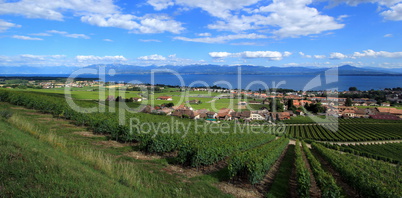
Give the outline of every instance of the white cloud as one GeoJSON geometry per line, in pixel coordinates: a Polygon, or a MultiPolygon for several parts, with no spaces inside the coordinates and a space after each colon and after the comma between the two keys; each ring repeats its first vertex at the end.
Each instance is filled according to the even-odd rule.
{"type": "Polygon", "coordinates": [[[54,34],[59,34],[63,35],[68,34],[67,32],[63,31],[54,30],[50,30],[46,32],[54,34]]]}
{"type": "Polygon", "coordinates": [[[16,24],[5,21],[0,19],[0,32],[3,32],[11,28],[18,28],[22,26],[17,24],[16,24]]]}
{"type": "Polygon", "coordinates": [[[225,31],[240,32],[250,30],[261,30],[270,32],[281,38],[288,37],[295,37],[304,36],[312,34],[318,34],[327,31],[340,29],[344,27],[344,25],[337,22],[333,17],[327,15],[323,15],[315,8],[307,6],[312,3],[312,0],[274,0],[272,3],[266,6],[261,6],[257,9],[249,11],[251,15],[235,15],[225,18],[213,24],[207,25],[211,29],[215,29],[221,31],[225,31]]]}
{"type": "Polygon", "coordinates": [[[385,10],[379,13],[386,19],[389,20],[399,21],[402,20],[402,1],[400,0],[331,0],[332,4],[331,6],[335,6],[339,4],[344,3],[351,6],[356,6],[359,4],[363,3],[367,3],[378,4],[379,6],[379,10],[385,10]]]}
{"type": "Polygon", "coordinates": [[[178,37],[174,37],[175,40],[189,41],[192,42],[211,43],[224,43],[231,40],[244,39],[258,39],[267,38],[267,36],[253,33],[249,34],[241,34],[229,35],[213,37],[204,37],[196,38],[178,37]]]}
{"type": "Polygon", "coordinates": [[[284,57],[288,57],[288,56],[292,55],[292,53],[287,51],[286,50],[283,54],[284,57]]]}
{"type": "Polygon", "coordinates": [[[210,37],[211,35],[211,33],[209,33],[205,32],[207,33],[202,33],[196,34],[199,36],[210,37]]]}
{"type": "Polygon", "coordinates": [[[237,43],[229,43],[232,45],[241,45],[256,46],[262,46],[265,44],[263,43],[249,42],[239,42],[237,43]]]}
{"type": "Polygon", "coordinates": [[[358,58],[366,57],[375,58],[379,57],[388,58],[402,58],[402,52],[395,52],[379,51],[377,52],[373,50],[368,49],[370,50],[365,50],[361,53],[362,52],[355,52],[353,55],[353,57],[358,58]]]}
{"type": "Polygon", "coordinates": [[[209,55],[210,57],[215,58],[220,58],[218,59],[223,58],[229,57],[233,54],[226,52],[210,52],[209,55]]]}
{"type": "Polygon", "coordinates": [[[95,15],[88,15],[81,17],[81,21],[87,23],[101,27],[115,27],[130,30],[137,28],[140,26],[137,22],[133,21],[133,20],[137,18],[133,15],[127,14],[117,14],[103,15],[99,15],[93,14],[95,15]]]}
{"type": "Polygon", "coordinates": [[[222,52],[211,52],[210,51],[209,56],[216,59],[223,59],[229,57],[240,57],[244,59],[250,59],[263,58],[274,61],[275,60],[281,60],[285,57],[287,57],[291,55],[292,53],[286,51],[282,53],[277,51],[245,51],[243,52],[236,53],[222,52]]]}
{"type": "Polygon", "coordinates": [[[348,56],[338,52],[334,52],[330,54],[329,58],[332,59],[341,59],[348,58],[348,56]]]}
{"type": "Polygon", "coordinates": [[[36,55],[28,54],[27,54],[20,55],[21,58],[26,59],[41,60],[45,60],[45,57],[44,56],[36,55]]]}
{"type": "Polygon", "coordinates": [[[306,55],[305,53],[301,52],[299,52],[299,55],[306,58],[311,58],[311,55],[306,55]]]}
{"type": "Polygon", "coordinates": [[[402,3],[400,3],[390,7],[390,9],[383,12],[381,14],[385,19],[389,20],[398,21],[402,20],[402,3]]]}
{"type": "Polygon", "coordinates": [[[246,51],[240,53],[241,57],[246,58],[266,58],[270,60],[282,60],[284,56],[285,57],[289,56],[289,52],[285,52],[283,53],[275,51],[246,51]]]}
{"type": "MultiPolygon", "coordinates": [[[[63,31],[54,30],[50,30],[46,32],[48,33],[57,34],[67,37],[73,38],[77,38],[90,39],[90,37],[84,34],[71,34],[67,32],[63,31]]],[[[45,32],[44,34],[46,34],[45,32]]]]}
{"type": "Polygon", "coordinates": [[[327,57],[324,55],[314,55],[313,57],[317,59],[323,59],[327,57]]]}
{"type": "Polygon", "coordinates": [[[80,56],[76,56],[76,60],[79,62],[116,62],[127,61],[127,59],[123,56],[120,55],[116,56],[106,56],[100,57],[102,56],[86,55],[88,56],[82,55],[78,55],[80,56]]]}
{"type": "MultiPolygon", "coordinates": [[[[71,14],[76,17],[80,17],[82,22],[83,22],[102,27],[113,27],[126,29],[135,31],[137,33],[159,33],[166,32],[179,33],[184,29],[181,25],[181,23],[167,17],[158,15],[148,15],[140,17],[130,14],[122,14],[121,12],[123,9],[114,4],[114,0],[54,0],[50,1],[46,0],[23,0],[16,2],[0,3],[0,14],[15,14],[24,16],[28,18],[37,18],[63,21],[66,14],[71,14]]],[[[157,1],[150,1],[158,4],[157,8],[159,9],[171,5],[168,1],[156,0],[157,1]],[[161,5],[164,1],[166,5],[161,5]]]]}
{"type": "Polygon", "coordinates": [[[64,36],[67,36],[65,37],[77,38],[90,39],[90,37],[84,34],[68,34],[64,36]]]}
{"type": "Polygon", "coordinates": [[[256,3],[261,0],[229,0],[231,1],[225,0],[176,0],[176,4],[182,5],[185,6],[192,8],[200,8],[215,17],[224,18],[230,18],[231,16],[231,12],[239,10],[247,6],[252,5],[256,3]]]}
{"type": "Polygon", "coordinates": [[[170,17],[159,15],[147,15],[143,17],[142,16],[141,21],[140,20],[141,26],[137,29],[139,30],[135,30],[132,32],[139,33],[157,33],[170,32],[176,34],[182,33],[181,32],[185,29],[181,26],[182,24],[181,23],[171,19],[170,17]]]}
{"type": "Polygon", "coordinates": [[[177,34],[184,30],[181,23],[174,20],[169,17],[161,15],[148,15],[141,17],[137,17],[133,15],[129,14],[115,14],[106,16],[100,15],[90,15],[81,17],[81,21],[94,25],[102,27],[115,27],[130,30],[134,33],[158,33],[169,32],[177,34]]]}
{"type": "Polygon", "coordinates": [[[109,39],[103,39],[103,41],[109,42],[113,42],[113,40],[109,39]]]}
{"type": "Polygon", "coordinates": [[[38,36],[53,36],[51,34],[47,33],[33,33],[29,35],[38,36]]]}
{"type": "Polygon", "coordinates": [[[153,54],[153,55],[146,56],[142,56],[137,58],[138,60],[147,61],[160,61],[167,60],[165,59],[167,58],[157,54],[153,54]]]}
{"type": "Polygon", "coordinates": [[[169,6],[173,6],[174,4],[175,3],[171,0],[148,0],[147,3],[154,7],[154,9],[158,11],[168,8],[169,6]]]}
{"type": "Polygon", "coordinates": [[[302,52],[299,52],[300,55],[305,58],[309,58],[322,59],[326,58],[326,56],[324,55],[307,55],[302,52]]]}
{"type": "Polygon", "coordinates": [[[154,39],[139,39],[139,41],[144,42],[162,42],[160,40],[154,39]]]}
{"type": "Polygon", "coordinates": [[[28,18],[39,18],[53,20],[58,20],[60,21],[64,19],[63,12],[72,12],[76,15],[81,15],[89,13],[104,14],[116,13],[118,11],[118,7],[113,4],[113,0],[81,0],[83,1],[75,0],[51,0],[53,1],[45,0],[22,0],[15,2],[9,2],[0,4],[0,14],[13,14],[22,15],[28,18]]]}
{"type": "Polygon", "coordinates": [[[13,35],[12,38],[23,40],[42,40],[44,39],[32,37],[19,35],[13,35]]]}
{"type": "Polygon", "coordinates": [[[386,6],[391,6],[397,3],[401,2],[401,0],[331,0],[331,1],[333,4],[333,6],[342,3],[344,3],[351,6],[357,6],[358,4],[365,3],[378,3],[379,5],[386,6]]]}
{"type": "Polygon", "coordinates": [[[387,38],[388,37],[393,37],[393,34],[386,34],[383,36],[387,38]]]}
{"type": "Polygon", "coordinates": [[[58,66],[65,65],[65,55],[42,55],[24,54],[20,54],[22,55],[10,56],[0,56],[0,66],[21,66],[25,65],[34,66],[50,66],[48,65],[54,66],[58,66]]]}

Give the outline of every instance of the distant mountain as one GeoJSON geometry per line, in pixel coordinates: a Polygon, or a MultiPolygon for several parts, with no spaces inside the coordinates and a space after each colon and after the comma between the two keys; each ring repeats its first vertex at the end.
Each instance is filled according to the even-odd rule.
{"type": "Polygon", "coordinates": [[[78,67],[57,66],[51,67],[53,66],[44,67],[40,67],[22,66],[4,66],[0,67],[0,75],[3,74],[70,74],[78,69],[80,68],[78,67]]]}
{"type": "Polygon", "coordinates": [[[365,68],[361,68],[348,65],[346,65],[338,67],[338,74],[341,75],[361,75],[359,76],[366,75],[390,75],[394,73],[388,72],[378,71],[370,69],[365,68]]]}
{"type": "MultiPolygon", "coordinates": [[[[239,70],[241,74],[254,75],[313,75],[318,74],[324,72],[330,68],[322,68],[300,67],[279,67],[271,66],[273,67],[255,66],[246,65],[232,66],[210,65],[199,65],[177,66],[143,66],[121,65],[102,65],[102,66],[106,66],[106,70],[113,69],[120,74],[142,74],[151,73],[151,70],[155,69],[162,70],[172,70],[181,74],[238,74],[239,70]]],[[[343,75],[402,75],[402,73],[395,72],[391,71],[384,71],[365,68],[356,67],[348,65],[338,67],[338,75],[343,75]]],[[[99,68],[101,65],[95,65],[91,65],[86,68],[99,68]]]]}
{"type": "MultiPolygon", "coordinates": [[[[215,74],[238,74],[239,70],[241,74],[254,75],[315,75],[324,72],[330,68],[299,67],[279,67],[273,66],[269,67],[245,65],[232,66],[210,65],[198,65],[176,66],[169,65],[163,66],[140,66],[116,64],[110,64],[106,65],[91,65],[83,68],[98,69],[104,66],[107,73],[111,69],[115,70],[117,74],[150,74],[154,69],[158,69],[160,73],[163,69],[167,72],[171,70],[181,74],[205,74],[210,75],[215,74]]],[[[64,66],[50,67],[40,67],[20,66],[18,67],[0,67],[0,75],[3,74],[69,74],[81,68],[79,67],[68,67],[64,66]]],[[[402,69],[394,69],[366,68],[356,67],[348,65],[338,67],[338,75],[364,75],[368,76],[383,75],[402,75],[402,69]]]]}
{"type": "Polygon", "coordinates": [[[390,73],[401,73],[402,75],[402,68],[381,68],[367,67],[367,69],[370,69],[376,71],[390,73]]]}

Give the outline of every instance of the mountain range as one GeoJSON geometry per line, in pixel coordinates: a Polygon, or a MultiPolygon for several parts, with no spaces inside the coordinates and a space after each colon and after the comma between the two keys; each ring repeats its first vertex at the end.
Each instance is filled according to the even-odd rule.
{"type": "MultiPolygon", "coordinates": [[[[83,68],[98,69],[101,67],[105,67],[105,71],[112,69],[116,70],[116,74],[149,74],[153,70],[157,69],[161,72],[166,72],[172,70],[181,74],[237,74],[241,70],[241,74],[254,75],[315,75],[324,72],[330,68],[304,67],[274,67],[276,66],[269,67],[245,65],[232,66],[210,65],[198,65],[176,66],[169,65],[163,66],[140,66],[117,64],[110,64],[108,65],[90,65],[83,68]]],[[[20,67],[0,67],[0,75],[5,74],[36,74],[69,74],[83,67],[51,66],[44,67],[18,66],[20,67]]],[[[349,65],[345,65],[338,67],[338,75],[369,76],[376,76],[380,75],[384,76],[389,75],[402,75],[402,68],[389,69],[364,67],[357,67],[349,65]]]]}

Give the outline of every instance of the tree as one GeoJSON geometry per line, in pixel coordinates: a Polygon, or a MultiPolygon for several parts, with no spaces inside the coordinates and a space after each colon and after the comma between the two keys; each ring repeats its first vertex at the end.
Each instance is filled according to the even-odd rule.
{"type": "Polygon", "coordinates": [[[169,108],[174,106],[174,103],[166,103],[162,104],[162,106],[169,108]]]}
{"type": "Polygon", "coordinates": [[[279,99],[275,99],[277,100],[272,100],[270,103],[270,110],[272,111],[283,112],[284,108],[284,106],[279,99]]]}
{"type": "Polygon", "coordinates": [[[357,91],[358,90],[357,87],[349,87],[349,91],[357,91]]]}
{"type": "Polygon", "coordinates": [[[351,99],[349,97],[346,99],[345,106],[352,106],[352,104],[353,104],[351,99]]]}
{"type": "Polygon", "coordinates": [[[292,108],[293,106],[293,99],[289,99],[287,102],[288,109],[292,108]]]}

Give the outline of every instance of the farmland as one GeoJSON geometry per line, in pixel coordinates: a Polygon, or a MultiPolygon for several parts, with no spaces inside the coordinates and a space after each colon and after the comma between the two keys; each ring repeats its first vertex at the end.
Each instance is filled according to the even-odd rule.
{"type": "MultiPolygon", "coordinates": [[[[352,197],[353,193],[366,197],[390,197],[401,196],[401,187],[398,179],[401,173],[400,167],[389,163],[351,154],[344,155],[313,141],[340,141],[345,142],[385,140],[402,140],[402,121],[384,121],[361,119],[339,120],[336,133],[328,129],[335,129],[335,120],[314,123],[305,117],[287,121],[283,125],[269,124],[260,126],[226,121],[215,123],[178,118],[170,116],[128,112],[121,114],[121,106],[111,106],[107,103],[101,104],[90,97],[96,97],[83,90],[73,91],[73,100],[82,108],[103,108],[105,112],[78,112],[71,109],[59,91],[35,91],[30,90],[18,91],[10,91],[0,90],[1,113],[2,117],[1,124],[11,129],[1,131],[1,136],[7,144],[16,139],[5,140],[6,133],[11,130],[25,138],[33,138],[32,144],[46,144],[39,154],[51,149],[58,156],[65,154],[71,157],[72,162],[59,162],[63,164],[72,164],[84,161],[86,166],[83,170],[91,171],[96,166],[104,176],[94,175],[92,177],[104,177],[105,182],[115,182],[115,190],[109,190],[112,196],[120,196],[117,191],[140,196],[150,197],[163,195],[167,197],[201,196],[205,197],[244,196],[233,192],[250,191],[255,197],[272,196],[278,193],[278,189],[288,189],[290,195],[301,197],[352,197]],[[98,156],[103,156],[108,163],[83,158],[71,149],[78,145],[86,153],[103,152],[98,156]],[[94,147],[90,141],[104,142],[106,140],[127,146],[115,148],[106,148],[94,147]],[[71,135],[80,131],[88,131],[100,138],[90,139],[71,135]],[[42,122],[49,120],[71,127],[53,127],[42,122]],[[171,176],[172,170],[179,169],[192,173],[185,175],[175,172],[171,176]],[[126,177],[133,173],[138,180],[131,180],[126,177]],[[225,186],[229,185],[238,191],[228,191],[225,186]],[[138,152],[133,159],[126,153],[138,152]],[[163,181],[169,184],[162,187],[158,185],[163,181]],[[380,176],[375,178],[366,173],[373,173],[380,176]],[[312,142],[312,149],[303,141],[312,142]],[[341,175],[344,184],[334,175],[341,175]],[[284,174],[283,169],[291,170],[289,174],[284,174]],[[120,167],[121,161],[129,167],[120,167]],[[355,192],[349,192],[348,188],[354,188],[355,192]],[[35,119],[46,115],[46,119],[35,119]],[[336,173],[330,172],[329,168],[333,169],[336,173]],[[133,168],[139,172],[130,172],[133,168]],[[149,188],[143,185],[150,184],[149,188]]],[[[377,148],[350,147],[352,149],[383,157],[388,150],[400,147],[387,144],[377,148]]],[[[0,184],[5,187],[6,196],[12,193],[23,196],[24,186],[13,187],[11,178],[0,184]]],[[[51,188],[57,185],[67,186],[59,181],[48,184],[45,188],[51,188]]],[[[23,161],[16,161],[25,166],[41,166],[36,164],[27,164],[23,161]]],[[[397,153],[384,156],[392,159],[398,158],[397,153]]],[[[26,146],[20,153],[29,154],[26,146]]],[[[10,175],[17,171],[8,167],[10,175]]],[[[86,196],[72,193],[66,196],[86,196]]],[[[59,168],[68,171],[72,167],[63,167],[59,168]]],[[[226,99],[221,99],[223,105],[227,105],[226,99]]],[[[202,102],[203,108],[209,104],[202,102]]],[[[73,185],[66,189],[75,189],[73,185]]],[[[46,196],[58,195],[50,193],[46,196]]]]}

